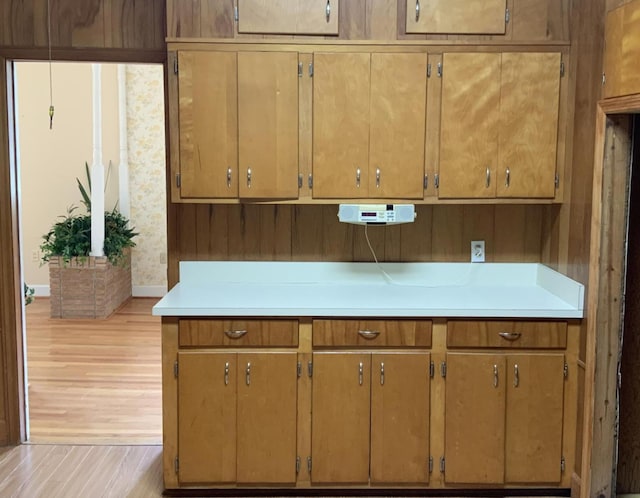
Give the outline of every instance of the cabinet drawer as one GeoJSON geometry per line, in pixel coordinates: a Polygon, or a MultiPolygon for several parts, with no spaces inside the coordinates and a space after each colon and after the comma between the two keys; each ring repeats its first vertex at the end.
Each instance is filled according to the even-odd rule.
{"type": "Polygon", "coordinates": [[[238,320],[204,319],[180,319],[179,324],[179,343],[180,347],[187,346],[256,347],[266,346],[273,347],[294,347],[298,345],[298,320],[238,320]]]}
{"type": "Polygon", "coordinates": [[[349,346],[372,347],[431,347],[432,324],[431,320],[313,320],[313,346],[349,346]]]}
{"type": "Polygon", "coordinates": [[[537,348],[544,349],[565,348],[567,343],[567,322],[557,321],[505,321],[499,320],[491,321],[449,320],[447,324],[447,346],[451,348],[479,347],[490,348],[537,348]]]}

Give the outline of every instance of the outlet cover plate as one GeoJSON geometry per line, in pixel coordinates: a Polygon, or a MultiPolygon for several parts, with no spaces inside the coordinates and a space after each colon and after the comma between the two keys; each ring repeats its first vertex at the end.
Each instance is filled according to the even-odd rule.
{"type": "Polygon", "coordinates": [[[471,241],[471,262],[485,262],[485,240],[479,241],[471,241]]]}

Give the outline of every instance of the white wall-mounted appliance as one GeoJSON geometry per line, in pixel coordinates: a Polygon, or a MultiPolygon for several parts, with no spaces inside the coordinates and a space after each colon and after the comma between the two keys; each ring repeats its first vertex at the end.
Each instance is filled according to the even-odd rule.
{"type": "Polygon", "coordinates": [[[363,225],[380,225],[409,223],[414,221],[416,217],[415,206],[412,204],[339,204],[338,217],[340,222],[363,225]]]}

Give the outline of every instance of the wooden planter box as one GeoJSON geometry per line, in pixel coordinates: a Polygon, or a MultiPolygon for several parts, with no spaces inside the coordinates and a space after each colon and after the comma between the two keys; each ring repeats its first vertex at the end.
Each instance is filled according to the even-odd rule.
{"type": "Polygon", "coordinates": [[[59,257],[51,258],[49,262],[50,296],[50,317],[55,318],[106,318],[131,297],[131,266],[130,251],[127,252],[125,259],[117,266],[112,265],[106,257],[88,257],[80,259],[75,258],[67,264],[59,257]]]}

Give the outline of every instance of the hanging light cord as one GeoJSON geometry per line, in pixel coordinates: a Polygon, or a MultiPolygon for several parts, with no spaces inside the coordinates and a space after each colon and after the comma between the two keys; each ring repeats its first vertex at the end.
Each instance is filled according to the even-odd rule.
{"type": "Polygon", "coordinates": [[[48,24],[48,43],[49,65],[49,75],[50,97],[49,115],[50,123],[50,130],[52,129],[53,123],[54,111],[53,98],[52,75],[52,59],[51,36],[51,15],[50,0],[47,0],[48,24]]]}

